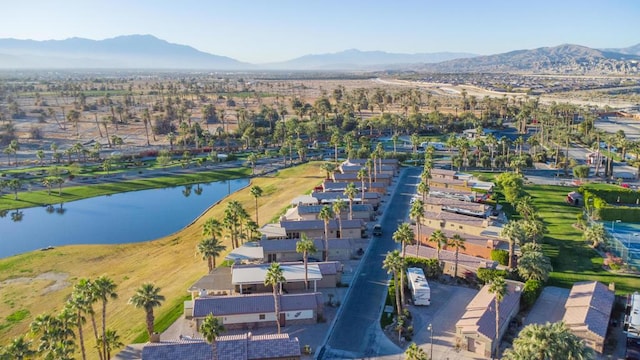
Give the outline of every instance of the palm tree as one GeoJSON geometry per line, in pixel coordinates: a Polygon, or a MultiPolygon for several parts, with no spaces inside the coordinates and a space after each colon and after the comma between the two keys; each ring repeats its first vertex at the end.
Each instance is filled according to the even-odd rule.
{"type": "Polygon", "coordinates": [[[339,228],[339,234],[338,238],[342,238],[342,222],[341,213],[345,206],[343,199],[339,197],[333,202],[332,209],[338,222],[339,228]]]}
{"type": "MultiPolygon", "coordinates": [[[[355,198],[357,194],[357,189],[354,183],[350,182],[346,187],[345,192],[344,190],[344,195],[348,197],[349,201],[349,220],[353,220],[353,201],[355,198]]],[[[362,198],[360,202],[364,202],[364,198],[362,198]]]]}
{"type": "MultiPolygon", "coordinates": [[[[93,305],[98,299],[95,294],[91,280],[82,277],[74,286],[72,294],[72,301],[74,305],[79,311],[78,315],[80,322],[83,317],[82,314],[88,314],[90,315],[94,336],[97,343],[99,338],[93,305]]],[[[81,324],[79,324],[79,333],[81,349],[84,354],[84,339],[81,324]]],[[[102,353],[99,352],[100,359],[102,359],[102,353]]]]}
{"type": "Polygon", "coordinates": [[[424,350],[421,348],[415,343],[411,343],[404,353],[405,357],[406,360],[426,360],[429,358],[428,357],[424,350]]]}
{"type": "Polygon", "coordinates": [[[280,334],[281,332],[279,303],[278,299],[279,295],[279,285],[287,281],[283,274],[283,270],[281,268],[279,263],[273,262],[267,271],[264,282],[265,286],[269,285],[272,286],[273,292],[274,302],[275,316],[277,327],[277,333],[280,334]]]}
{"type": "MultiPolygon", "coordinates": [[[[405,259],[405,251],[406,249],[405,244],[409,243],[409,244],[413,243],[415,239],[415,235],[412,229],[408,223],[401,223],[393,234],[392,238],[396,242],[400,242],[402,249],[402,258],[405,259]]],[[[405,302],[404,286],[401,286],[401,300],[404,305],[405,302]]],[[[401,284],[404,284],[404,270],[400,275],[400,280],[401,284]]]]}
{"type": "Polygon", "coordinates": [[[144,308],[146,315],[146,324],[149,337],[154,333],[154,308],[160,306],[165,299],[165,296],[159,294],[160,288],[155,286],[153,283],[144,283],[138,288],[133,296],[129,300],[129,304],[131,304],[137,308],[144,308]]]}
{"type": "Polygon", "coordinates": [[[210,313],[204,319],[199,328],[199,332],[203,335],[204,339],[211,344],[214,345],[217,338],[221,333],[225,331],[224,327],[220,320],[210,313]]]}
{"type": "Polygon", "coordinates": [[[424,209],[424,203],[421,199],[417,199],[412,205],[410,211],[410,218],[416,220],[417,234],[417,239],[416,256],[418,255],[419,249],[422,241],[421,234],[421,221],[424,217],[425,214],[424,209]]]}
{"type": "MultiPolygon", "coordinates": [[[[497,352],[499,352],[499,321],[499,305],[508,293],[507,285],[504,278],[500,276],[497,276],[490,282],[488,292],[494,295],[495,319],[495,335],[493,347],[495,347],[497,352]]],[[[492,353],[493,355],[493,348],[492,353]]]]}
{"type": "Polygon", "coordinates": [[[398,132],[394,132],[394,133],[391,138],[391,139],[393,143],[393,155],[396,156],[397,150],[397,142],[399,138],[399,137],[397,133],[398,132]]]}
{"type": "MultiPolygon", "coordinates": [[[[117,285],[113,281],[113,280],[103,275],[96,279],[92,284],[93,295],[102,302],[102,339],[106,339],[106,310],[109,299],[117,299],[118,296],[116,292],[117,285]]],[[[107,342],[103,340],[102,345],[102,354],[104,360],[108,359],[107,354],[107,342]]]]}
{"type": "Polygon", "coordinates": [[[609,234],[605,231],[603,223],[596,223],[586,228],[583,234],[584,240],[591,242],[591,247],[595,248],[602,244],[606,244],[609,238],[609,234]]]}
{"type": "Polygon", "coordinates": [[[365,180],[367,177],[367,172],[366,168],[363,167],[359,169],[357,173],[357,177],[360,181],[361,179],[361,197],[362,201],[364,201],[365,195],[365,180]]]}
{"type": "Polygon", "coordinates": [[[305,233],[302,232],[300,240],[296,242],[296,252],[303,254],[303,260],[305,272],[305,288],[307,289],[309,288],[308,283],[308,257],[310,253],[314,253],[318,251],[314,244],[313,240],[309,239],[305,233]]]}
{"type": "Polygon", "coordinates": [[[108,329],[103,337],[100,338],[96,347],[101,347],[105,349],[106,353],[106,359],[111,359],[111,351],[118,348],[122,347],[124,344],[121,342],[120,337],[115,330],[108,329]]]}
{"type": "Polygon", "coordinates": [[[402,314],[402,306],[400,296],[399,289],[402,285],[398,281],[398,272],[403,272],[404,266],[404,259],[400,255],[399,250],[395,250],[391,252],[388,252],[383,262],[383,268],[386,269],[389,274],[393,274],[393,278],[395,291],[395,299],[397,311],[397,315],[399,318],[402,314]]]}
{"type": "Polygon", "coordinates": [[[331,178],[330,175],[335,171],[336,167],[336,165],[330,162],[326,162],[322,164],[321,163],[320,168],[325,171],[327,180],[331,178]]]}
{"type": "Polygon", "coordinates": [[[263,196],[263,189],[259,186],[255,185],[250,188],[250,192],[251,194],[255,199],[256,219],[256,224],[259,224],[258,217],[258,198],[262,196],[263,196]]]}
{"type": "Polygon", "coordinates": [[[222,233],[222,223],[218,220],[214,218],[211,218],[206,220],[203,226],[203,235],[205,237],[198,245],[198,250],[208,261],[209,273],[216,267],[216,259],[222,252],[226,250],[226,246],[221,243],[219,239],[222,233]]]}
{"type": "Polygon", "coordinates": [[[324,221],[324,261],[328,261],[329,255],[328,232],[329,234],[329,222],[334,216],[332,209],[328,205],[324,205],[321,209],[318,217],[324,221]]]}
{"type": "Polygon", "coordinates": [[[24,336],[20,336],[12,340],[12,341],[9,345],[5,347],[0,355],[0,359],[12,359],[19,360],[32,358],[38,352],[31,348],[32,341],[26,340],[24,336]]]}
{"type": "Polygon", "coordinates": [[[440,230],[435,230],[428,239],[429,242],[433,242],[435,244],[437,251],[437,256],[438,264],[440,259],[439,254],[443,246],[447,244],[447,239],[444,233],[440,230]]]}
{"type": "Polygon", "coordinates": [[[541,249],[538,244],[529,243],[522,246],[522,256],[519,258],[517,267],[518,273],[524,280],[546,281],[550,273],[553,269],[550,263],[549,258],[542,253],[541,249]]]}
{"type": "Polygon", "coordinates": [[[515,245],[523,242],[525,236],[521,221],[510,220],[503,228],[500,233],[500,236],[506,238],[509,243],[509,258],[508,265],[509,269],[513,269],[514,251],[515,245]]]}
{"type": "Polygon", "coordinates": [[[503,355],[503,359],[510,360],[530,359],[534,360],[557,359],[582,360],[593,359],[594,355],[591,349],[585,346],[584,341],[572,333],[564,322],[541,324],[531,324],[523,328],[513,342],[513,347],[507,350],[503,355]]]}
{"type": "Polygon", "coordinates": [[[460,235],[458,234],[454,234],[447,244],[447,246],[451,246],[451,247],[455,248],[455,258],[454,273],[454,277],[457,277],[458,265],[458,259],[459,251],[460,249],[464,250],[466,249],[465,244],[466,240],[460,235]]]}
{"type": "Polygon", "coordinates": [[[427,197],[430,190],[430,188],[427,182],[423,180],[418,185],[418,191],[422,196],[422,201],[425,202],[426,202],[426,197],[427,197]]]}

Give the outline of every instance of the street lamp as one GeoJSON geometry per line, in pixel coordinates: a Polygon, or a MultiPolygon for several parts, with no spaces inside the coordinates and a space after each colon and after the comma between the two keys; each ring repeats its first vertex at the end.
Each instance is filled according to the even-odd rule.
{"type": "Polygon", "coordinates": [[[430,332],[430,359],[432,360],[433,358],[433,327],[431,323],[430,323],[427,328],[430,332]]]}
{"type": "Polygon", "coordinates": [[[614,231],[614,229],[615,223],[619,223],[622,221],[620,220],[614,220],[616,221],[612,221],[612,225],[611,227],[613,233],[614,231]]]}

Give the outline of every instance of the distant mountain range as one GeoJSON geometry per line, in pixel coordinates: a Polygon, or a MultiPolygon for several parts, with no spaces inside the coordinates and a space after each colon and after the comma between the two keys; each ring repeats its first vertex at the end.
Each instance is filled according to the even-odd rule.
{"type": "Polygon", "coordinates": [[[514,72],[582,74],[620,74],[639,73],[640,44],[625,48],[599,50],[577,45],[564,45],[527,50],[519,50],[501,54],[482,56],[466,53],[450,53],[446,52],[409,54],[389,53],[381,51],[362,51],[353,49],[335,53],[307,55],[284,62],[264,64],[250,64],[227,57],[206,53],[189,46],[170,43],[150,35],[129,35],[102,40],[92,40],[80,38],[41,41],[8,39],[0,39],[0,69],[10,69],[47,68],[51,69],[72,68],[86,69],[91,68],[122,69],[196,69],[219,70],[316,70],[379,71],[384,70],[442,72],[514,72]]]}

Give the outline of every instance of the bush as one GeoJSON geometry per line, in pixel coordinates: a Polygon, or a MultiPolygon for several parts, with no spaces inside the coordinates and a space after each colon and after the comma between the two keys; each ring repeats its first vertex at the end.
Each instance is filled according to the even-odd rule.
{"type": "Polygon", "coordinates": [[[543,284],[541,281],[533,280],[526,280],[524,288],[522,294],[522,305],[523,309],[527,309],[531,307],[535,302],[539,296],[543,289],[543,284]]]}
{"type": "Polygon", "coordinates": [[[508,265],[509,259],[509,252],[505,250],[497,249],[493,249],[495,250],[491,250],[491,255],[490,253],[491,260],[496,261],[501,265],[506,266],[508,265]]]}
{"type": "Polygon", "coordinates": [[[427,259],[412,257],[407,257],[406,260],[407,267],[417,267],[422,269],[424,273],[426,278],[435,278],[439,277],[442,273],[442,268],[441,268],[437,259],[427,259]]]}
{"type": "Polygon", "coordinates": [[[477,274],[477,276],[481,283],[484,284],[488,283],[493,279],[498,276],[506,278],[507,276],[507,271],[505,270],[499,270],[487,268],[479,268],[477,274]]]}

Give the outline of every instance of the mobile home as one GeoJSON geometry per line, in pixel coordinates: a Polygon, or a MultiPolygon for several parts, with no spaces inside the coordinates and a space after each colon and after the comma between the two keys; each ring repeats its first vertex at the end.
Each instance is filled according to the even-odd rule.
{"type": "Polygon", "coordinates": [[[420,268],[407,268],[407,274],[408,284],[411,291],[414,305],[430,305],[430,288],[422,269],[420,268]]]}

